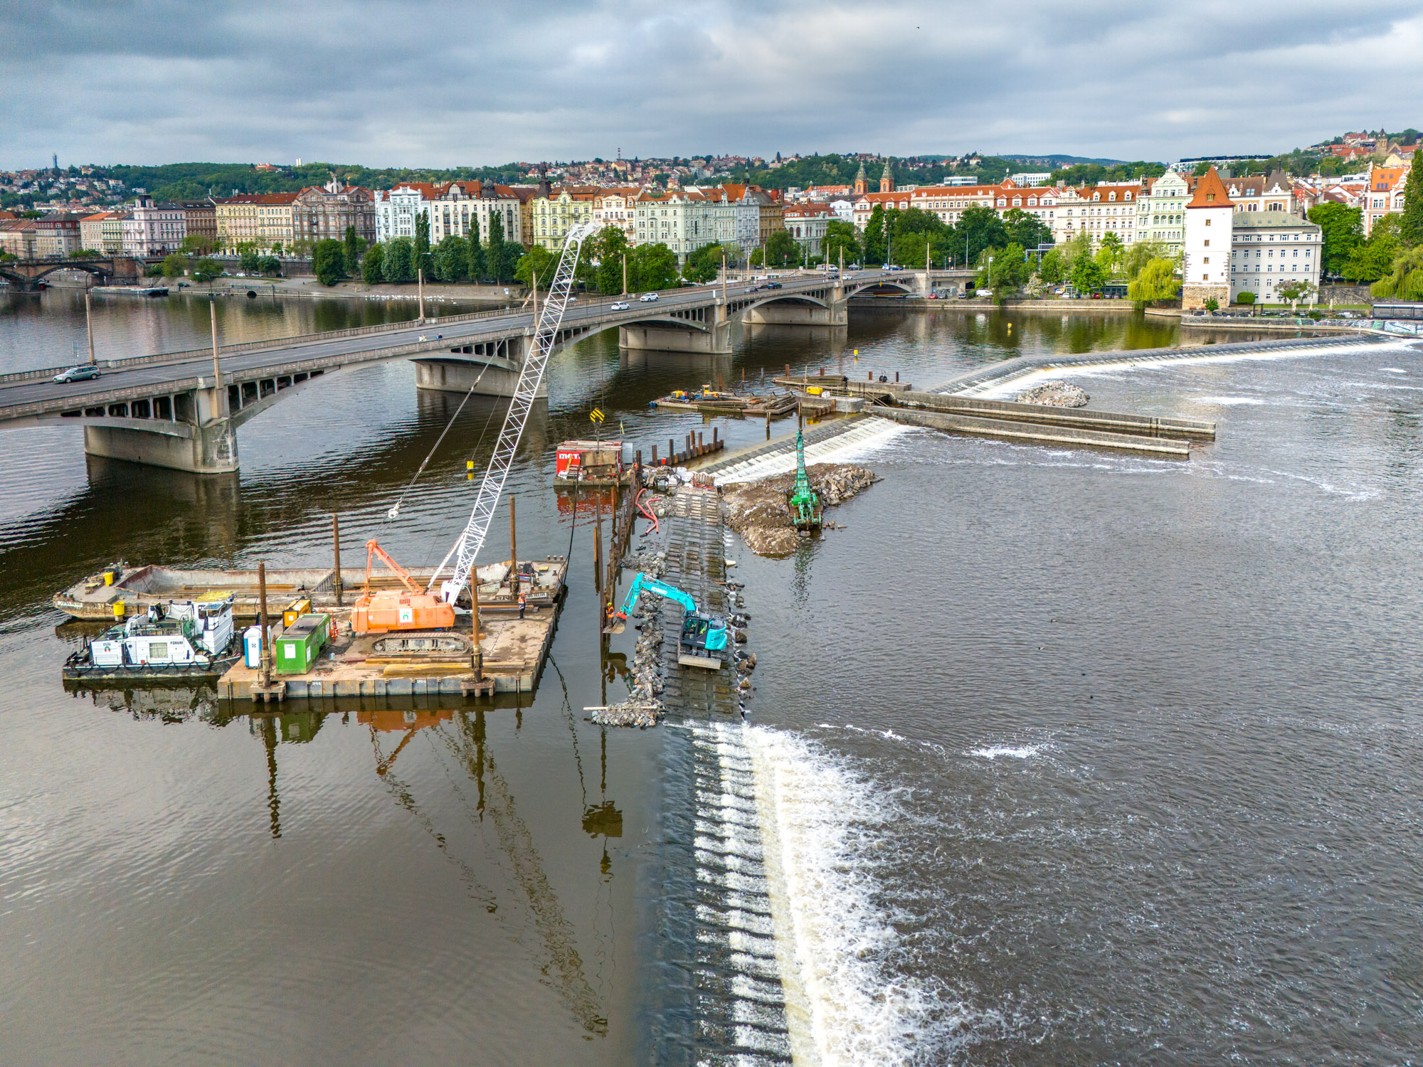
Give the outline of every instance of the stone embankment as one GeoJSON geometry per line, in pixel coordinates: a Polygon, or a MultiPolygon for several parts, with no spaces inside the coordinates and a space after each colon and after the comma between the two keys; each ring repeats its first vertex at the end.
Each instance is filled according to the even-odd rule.
{"type": "MultiPolygon", "coordinates": [[[[787,496],[796,481],[792,471],[745,483],[730,483],[722,487],[728,523],[741,537],[750,550],[762,556],[781,557],[791,554],[806,536],[791,527],[787,496]]],[[[807,468],[807,472],[824,508],[834,507],[856,495],[878,480],[874,472],[862,467],[845,464],[817,464],[807,468]]],[[[833,529],[835,524],[827,521],[824,528],[833,529]]]]}
{"type": "Polygon", "coordinates": [[[1085,407],[1090,399],[1089,395],[1080,387],[1061,380],[1048,380],[1017,394],[1015,400],[1022,403],[1053,407],[1072,408],[1085,407]]]}

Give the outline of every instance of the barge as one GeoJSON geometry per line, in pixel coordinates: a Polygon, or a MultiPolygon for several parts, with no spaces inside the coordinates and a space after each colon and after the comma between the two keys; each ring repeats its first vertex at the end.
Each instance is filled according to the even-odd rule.
{"type": "Polygon", "coordinates": [[[215,681],[241,657],[233,620],[233,596],[210,592],[191,600],[152,603],[146,611],[108,629],[69,656],[61,671],[66,682],[101,685],[183,681],[215,681]]]}
{"type": "MultiPolygon", "coordinates": [[[[510,569],[508,561],[478,567],[478,613],[460,613],[455,627],[447,630],[354,634],[349,609],[336,609],[332,614],[328,643],[312,659],[294,658],[291,669],[274,671],[265,684],[260,666],[244,658],[233,664],[217,683],[221,702],[277,702],[357,697],[380,699],[430,695],[465,697],[533,691],[548,654],[565,594],[568,560],[562,555],[518,563],[517,574],[523,609],[508,580],[510,569]],[[476,619],[479,627],[478,643],[473,638],[476,619]]],[[[284,635],[277,634],[273,646],[280,648],[284,635]]]]}
{"type": "Polygon", "coordinates": [[[787,394],[738,394],[714,390],[708,383],[697,390],[675,390],[666,396],[650,402],[648,406],[652,408],[682,411],[694,411],[706,414],[736,415],[775,418],[790,414],[796,407],[795,397],[787,394]]]}

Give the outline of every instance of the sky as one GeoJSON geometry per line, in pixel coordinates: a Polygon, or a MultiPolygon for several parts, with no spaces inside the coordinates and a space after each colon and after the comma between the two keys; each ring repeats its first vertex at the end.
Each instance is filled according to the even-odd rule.
{"type": "Polygon", "coordinates": [[[422,0],[0,0],[0,169],[74,164],[295,161],[420,167],[712,154],[763,155],[822,152],[1040,154],[1168,161],[1190,156],[1284,152],[1354,129],[1423,127],[1423,5],[1416,0],[1142,2],[997,0],[739,0],[493,3],[422,0]]]}

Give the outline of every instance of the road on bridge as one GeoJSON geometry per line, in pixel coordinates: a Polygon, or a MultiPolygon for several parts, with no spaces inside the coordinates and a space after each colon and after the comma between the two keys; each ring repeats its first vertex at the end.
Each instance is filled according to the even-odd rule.
{"type": "MultiPolygon", "coordinates": [[[[491,334],[516,332],[533,326],[530,311],[514,311],[462,321],[430,319],[423,324],[413,322],[371,334],[285,343],[275,340],[271,347],[221,355],[222,372],[246,377],[259,376],[269,367],[274,374],[291,364],[312,359],[349,357],[340,365],[358,364],[382,357],[377,354],[394,347],[429,343],[429,358],[469,338],[484,338],[491,334]]],[[[39,402],[66,401],[66,407],[80,407],[99,402],[115,391],[152,388],[156,392],[194,388],[196,378],[211,378],[211,355],[178,362],[158,362],[104,370],[101,379],[62,384],[43,379],[0,384],[0,420],[8,409],[39,402]]],[[[563,322],[565,330],[590,322],[622,324],[690,306],[705,305],[709,297],[721,295],[721,284],[665,290],[656,302],[642,303],[636,294],[625,299],[631,304],[628,311],[610,312],[610,305],[620,299],[581,296],[567,308],[563,322]]],[[[800,291],[824,287],[827,276],[817,275],[783,276],[777,296],[790,296],[800,291]]],[[[842,280],[848,285],[882,277],[880,270],[845,274],[842,280]]],[[[725,287],[728,298],[747,295],[758,287],[747,281],[725,287]]]]}

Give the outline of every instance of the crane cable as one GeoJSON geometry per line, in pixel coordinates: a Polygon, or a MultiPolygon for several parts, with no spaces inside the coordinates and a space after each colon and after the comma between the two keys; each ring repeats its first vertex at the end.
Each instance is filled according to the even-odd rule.
{"type": "MultiPolygon", "coordinates": [[[[468,390],[454,413],[447,422],[436,441],[394,504],[386,513],[387,522],[399,518],[400,508],[405,498],[414,487],[416,482],[423,473],[482,379],[489,367],[486,363],[468,390]]],[[[486,419],[486,430],[488,424],[486,419]]]]}

